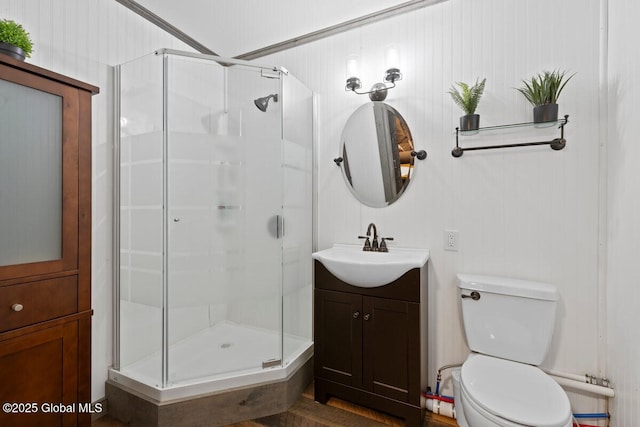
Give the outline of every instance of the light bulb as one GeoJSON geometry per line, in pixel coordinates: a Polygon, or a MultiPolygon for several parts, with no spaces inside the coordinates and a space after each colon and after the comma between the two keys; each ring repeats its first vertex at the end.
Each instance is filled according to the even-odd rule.
{"type": "Polygon", "coordinates": [[[400,56],[399,51],[396,45],[392,44],[386,47],[385,52],[385,61],[386,69],[393,68],[400,68],[400,56]]]}
{"type": "Polygon", "coordinates": [[[359,56],[356,54],[350,54],[347,58],[346,67],[346,71],[347,73],[346,78],[355,77],[359,76],[359,56]]]}

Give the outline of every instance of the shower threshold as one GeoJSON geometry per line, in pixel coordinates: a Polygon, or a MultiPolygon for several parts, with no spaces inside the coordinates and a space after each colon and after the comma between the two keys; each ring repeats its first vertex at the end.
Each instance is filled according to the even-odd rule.
{"type": "Polygon", "coordinates": [[[223,322],[171,345],[169,352],[170,369],[168,387],[162,388],[158,382],[161,353],[157,353],[124,367],[119,370],[109,369],[109,380],[133,389],[155,400],[161,402],[252,385],[267,383],[286,379],[313,355],[313,346],[311,341],[295,336],[285,335],[281,345],[279,334],[273,331],[239,325],[232,322],[223,322]],[[264,357],[266,348],[268,354],[279,354],[280,345],[284,346],[284,353],[290,356],[281,363],[279,358],[264,357]]]}

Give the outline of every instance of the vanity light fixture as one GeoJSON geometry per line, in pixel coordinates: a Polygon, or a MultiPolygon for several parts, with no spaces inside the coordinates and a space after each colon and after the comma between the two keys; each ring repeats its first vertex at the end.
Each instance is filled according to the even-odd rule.
{"type": "Polygon", "coordinates": [[[402,79],[402,74],[398,68],[389,68],[386,72],[384,78],[385,82],[377,83],[372,86],[370,91],[364,92],[357,92],[362,86],[361,80],[357,77],[353,76],[347,79],[345,89],[345,91],[351,91],[359,95],[368,94],[372,101],[382,101],[386,99],[388,91],[396,86],[395,82],[402,79]]]}

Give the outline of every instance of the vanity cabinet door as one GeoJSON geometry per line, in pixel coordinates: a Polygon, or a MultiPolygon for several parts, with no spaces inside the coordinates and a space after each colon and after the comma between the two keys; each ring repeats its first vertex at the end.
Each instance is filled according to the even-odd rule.
{"type": "Polygon", "coordinates": [[[315,279],[314,324],[314,366],[315,376],[314,399],[325,404],[331,396],[352,402],[403,418],[408,426],[422,426],[425,409],[421,402],[421,390],[427,389],[427,303],[426,270],[413,269],[392,283],[381,287],[365,288],[353,286],[337,278],[316,260],[314,275],[315,279]]]}
{"type": "Polygon", "coordinates": [[[419,372],[420,364],[419,304],[397,300],[363,296],[363,388],[378,395],[386,396],[392,399],[416,405],[420,403],[420,391],[419,376],[414,373],[419,372]]]}
{"type": "Polygon", "coordinates": [[[362,387],[362,296],[355,294],[315,289],[315,312],[314,316],[315,328],[314,361],[316,374],[328,380],[355,387],[362,387]]]}
{"type": "Polygon", "coordinates": [[[7,407],[0,412],[0,426],[76,426],[78,417],[75,411],[60,411],[51,409],[53,404],[58,407],[76,404],[78,393],[78,330],[77,321],[27,334],[0,342],[0,399],[7,407]],[[13,408],[6,404],[14,404],[13,408]]]}

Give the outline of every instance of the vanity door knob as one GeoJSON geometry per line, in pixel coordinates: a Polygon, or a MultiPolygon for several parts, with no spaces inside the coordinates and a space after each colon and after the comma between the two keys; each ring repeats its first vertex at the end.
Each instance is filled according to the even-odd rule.
{"type": "Polygon", "coordinates": [[[11,306],[11,309],[16,312],[19,312],[23,310],[24,306],[22,304],[16,303],[11,306]]]}
{"type": "Polygon", "coordinates": [[[366,321],[370,320],[371,316],[370,314],[365,314],[364,316],[364,320],[366,321]]]}
{"type": "Polygon", "coordinates": [[[353,318],[356,319],[359,317],[360,313],[357,311],[353,313],[353,318]]]}

